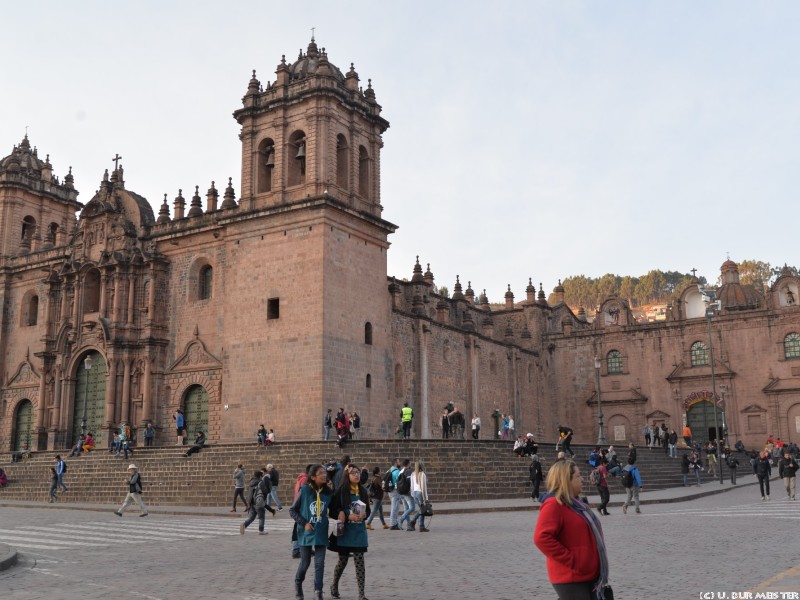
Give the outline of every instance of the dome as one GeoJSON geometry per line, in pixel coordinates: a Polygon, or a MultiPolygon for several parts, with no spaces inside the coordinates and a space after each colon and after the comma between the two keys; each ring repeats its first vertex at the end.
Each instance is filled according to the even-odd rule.
{"type": "Polygon", "coordinates": [[[761,300],[761,296],[752,285],[744,285],[737,282],[722,285],[717,291],[717,297],[721,303],[721,307],[726,310],[746,310],[758,308],[761,300]]]}
{"type": "Polygon", "coordinates": [[[315,42],[313,36],[304,55],[301,49],[298,59],[289,67],[292,81],[315,75],[332,75],[341,82],[345,82],[345,78],[341,71],[334,65],[328,62],[327,55],[324,51],[320,52],[315,42]]]}
{"type": "Polygon", "coordinates": [[[0,172],[17,172],[21,171],[26,172],[40,174],[45,164],[39,157],[35,148],[32,151],[28,138],[26,134],[19,146],[14,147],[11,154],[0,160],[0,172]]]}

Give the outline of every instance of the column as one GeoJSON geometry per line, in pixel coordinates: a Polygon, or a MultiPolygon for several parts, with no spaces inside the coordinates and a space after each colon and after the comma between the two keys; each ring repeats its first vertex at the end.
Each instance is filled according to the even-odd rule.
{"type": "Polygon", "coordinates": [[[117,362],[115,358],[109,356],[108,360],[109,364],[107,376],[105,406],[105,426],[109,427],[113,426],[115,419],[116,387],[116,381],[117,377],[116,372],[117,362]]]}
{"type": "Polygon", "coordinates": [[[77,276],[76,276],[74,285],[73,290],[73,325],[77,328],[80,322],[80,308],[79,287],[77,276]]]}
{"type": "Polygon", "coordinates": [[[46,366],[43,364],[40,376],[40,382],[38,392],[38,408],[35,423],[35,428],[38,433],[43,429],[44,421],[44,414],[46,406],[46,366]]]}
{"type": "Polygon", "coordinates": [[[127,325],[131,327],[134,323],[135,295],[135,274],[131,271],[128,278],[128,294],[127,325]]]}
{"type": "Polygon", "coordinates": [[[473,338],[470,338],[468,342],[469,343],[468,352],[468,358],[470,362],[471,370],[471,377],[470,382],[471,386],[470,393],[470,397],[472,405],[473,414],[479,414],[479,404],[478,381],[479,366],[478,361],[478,347],[473,338]]]}
{"type": "Polygon", "coordinates": [[[155,263],[151,263],[150,272],[150,282],[148,290],[149,294],[148,301],[148,320],[151,324],[155,322],[156,284],[156,272],[155,263]]]}
{"type": "Polygon", "coordinates": [[[121,281],[120,267],[117,267],[114,276],[114,281],[115,281],[112,319],[112,323],[118,324],[120,317],[121,289],[122,286],[121,281]]]}
{"type": "Polygon", "coordinates": [[[126,357],[123,362],[124,366],[123,376],[122,403],[122,411],[121,420],[124,422],[128,422],[130,415],[130,381],[131,361],[126,357]]]}
{"type": "Polygon", "coordinates": [[[102,269],[100,278],[101,282],[100,293],[99,312],[101,317],[106,317],[107,297],[106,299],[107,287],[107,283],[108,277],[105,269],[102,269]]]}
{"type": "Polygon", "coordinates": [[[144,424],[148,421],[153,421],[152,408],[151,381],[151,358],[148,352],[144,357],[144,361],[145,365],[144,370],[142,387],[143,405],[142,424],[144,424]]]}
{"type": "Polygon", "coordinates": [[[421,418],[421,426],[418,435],[421,440],[430,437],[429,395],[429,370],[426,333],[430,332],[425,324],[419,319],[417,324],[419,351],[420,373],[420,389],[419,393],[421,418]]]}

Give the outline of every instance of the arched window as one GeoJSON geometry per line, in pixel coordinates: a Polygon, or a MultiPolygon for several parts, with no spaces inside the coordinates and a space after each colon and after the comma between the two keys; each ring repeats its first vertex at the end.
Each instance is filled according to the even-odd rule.
{"type": "Polygon", "coordinates": [[[708,354],[706,346],[703,342],[697,342],[692,344],[690,352],[691,356],[691,366],[703,366],[709,364],[708,354]]]}
{"type": "Polygon", "coordinates": [[[30,241],[34,235],[36,226],[36,221],[34,217],[29,215],[24,218],[22,224],[21,239],[30,241]]]}
{"type": "Polygon", "coordinates": [[[370,322],[366,322],[364,329],[364,343],[368,345],[372,345],[373,341],[372,330],[372,326],[370,322]]]}
{"type": "Polygon", "coordinates": [[[96,269],[92,269],[87,271],[84,277],[83,296],[83,314],[98,312],[100,304],[100,272],[96,269]]]}
{"type": "Polygon", "coordinates": [[[349,189],[349,164],[347,140],[344,135],[340,134],[337,137],[337,146],[336,155],[337,159],[336,176],[337,185],[345,190],[349,189]]]}
{"type": "Polygon", "coordinates": [[[273,139],[267,138],[260,143],[257,155],[257,193],[272,192],[272,179],[275,163],[275,145],[273,139]]]}
{"type": "Polygon", "coordinates": [[[371,388],[371,374],[367,374],[365,384],[366,388],[371,388]]]}
{"type": "Polygon", "coordinates": [[[38,314],[39,300],[37,295],[32,295],[28,302],[27,313],[27,326],[35,326],[38,321],[38,314]]]}
{"type": "Polygon", "coordinates": [[[784,339],[784,353],[786,359],[791,359],[800,358],[800,334],[793,332],[787,335],[784,339]]]}
{"type": "Polygon", "coordinates": [[[305,183],[307,149],[306,138],[303,131],[295,131],[289,138],[287,162],[287,186],[293,186],[305,183]]]}
{"type": "Polygon", "coordinates": [[[59,227],[58,223],[51,223],[48,228],[48,240],[50,243],[55,244],[59,227]]]}
{"type": "Polygon", "coordinates": [[[623,373],[622,356],[620,352],[616,350],[611,350],[607,355],[607,374],[619,374],[623,373]]]}
{"type": "Polygon", "coordinates": [[[359,146],[359,195],[369,200],[370,194],[369,192],[370,188],[369,184],[370,180],[370,161],[367,149],[363,146],[359,146]]]}
{"type": "Polygon", "coordinates": [[[205,265],[200,270],[198,280],[198,300],[206,300],[211,298],[212,293],[213,269],[210,265],[205,265]]]}

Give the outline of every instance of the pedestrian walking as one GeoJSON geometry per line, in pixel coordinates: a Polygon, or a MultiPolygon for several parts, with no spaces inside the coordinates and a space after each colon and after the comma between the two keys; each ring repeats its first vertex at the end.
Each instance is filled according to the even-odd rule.
{"type": "Polygon", "coordinates": [[[324,418],[323,423],[323,440],[328,441],[329,439],[330,433],[332,426],[332,409],[327,409],[327,412],[324,418]]]}
{"type": "Polygon", "coordinates": [[[370,514],[366,524],[366,529],[373,530],[371,523],[377,514],[384,530],[389,528],[385,520],[382,506],[382,502],[385,495],[383,478],[381,475],[380,467],[376,466],[373,470],[372,475],[372,479],[368,488],[368,496],[372,503],[370,514]]]}
{"type": "Polygon", "coordinates": [[[232,508],[230,512],[237,512],[236,508],[237,504],[237,498],[241,497],[246,511],[248,508],[248,504],[244,496],[245,474],[242,464],[239,464],[233,473],[232,477],[234,481],[234,492],[232,502],[232,508]]]}
{"type": "Polygon", "coordinates": [[[481,426],[481,422],[480,417],[476,415],[471,421],[472,438],[478,441],[481,426]]]}
{"type": "Polygon", "coordinates": [[[181,446],[184,444],[184,436],[185,418],[181,409],[179,407],[173,415],[173,420],[175,421],[177,441],[176,445],[181,446]]]}
{"type": "Polygon", "coordinates": [[[144,432],[145,447],[152,447],[154,444],[155,430],[151,422],[147,422],[144,432]]]}
{"type": "Polygon", "coordinates": [[[319,463],[309,469],[309,480],[301,489],[290,508],[290,515],[297,525],[297,534],[300,553],[300,561],[295,577],[295,600],[303,600],[304,596],[302,586],[311,561],[313,551],[315,564],[314,579],[315,600],[323,600],[323,584],[326,550],[328,542],[328,511],[333,497],[327,483],[328,479],[326,469],[319,463]]]}
{"type": "Polygon", "coordinates": [[[635,513],[641,514],[640,505],[640,491],[643,486],[642,480],[638,469],[629,456],[628,463],[623,469],[622,481],[623,485],[626,489],[626,500],[623,506],[623,513],[627,515],[627,509],[632,503],[635,504],[635,513]]]}
{"type": "Polygon", "coordinates": [[[737,470],[739,463],[738,459],[732,455],[728,455],[727,462],[730,474],[730,480],[732,485],[736,485],[737,470]]]}
{"type": "Polygon", "coordinates": [[[758,460],[756,458],[755,469],[759,484],[762,501],[770,500],[770,487],[771,465],[769,452],[765,450],[760,453],[758,460]]]}
{"type": "Polygon", "coordinates": [[[600,514],[607,516],[610,514],[606,509],[610,499],[610,495],[607,478],[608,474],[606,465],[601,459],[601,462],[597,468],[597,487],[601,502],[597,509],[600,514]]]}
{"type": "Polygon", "coordinates": [[[779,474],[784,484],[788,497],[792,500],[796,500],[796,473],[800,466],[796,460],[791,456],[788,448],[783,448],[783,457],[779,464],[779,474]]]}
{"type": "Polygon", "coordinates": [[[267,506],[271,506],[273,500],[279,512],[283,510],[283,506],[278,497],[277,492],[277,488],[279,484],[279,471],[272,464],[268,464],[266,467],[267,474],[270,480],[271,486],[270,494],[267,500],[267,506]]]}
{"type": "Polygon", "coordinates": [[[561,445],[561,450],[565,452],[569,452],[570,456],[574,456],[574,452],[572,451],[570,446],[574,432],[571,428],[566,426],[558,425],[557,429],[559,434],[559,439],[556,445],[556,450],[559,451],[559,445],[561,445]]]}
{"type": "Polygon", "coordinates": [[[68,488],[64,482],[64,476],[67,471],[67,466],[66,462],[62,459],[60,455],[56,455],[55,459],[56,461],[57,485],[63,492],[67,492],[68,488]]]}
{"type": "Polygon", "coordinates": [[[260,470],[255,472],[253,478],[249,481],[247,502],[248,508],[248,518],[239,526],[240,534],[244,535],[246,529],[258,516],[259,522],[258,529],[260,535],[265,535],[265,515],[267,498],[271,487],[268,477],[266,477],[263,471],[260,470]]]}
{"type": "Polygon", "coordinates": [[[330,548],[340,555],[334,570],[334,575],[330,590],[331,596],[336,599],[340,598],[339,582],[352,554],[355,566],[359,600],[365,600],[365,565],[364,556],[368,548],[368,536],[364,521],[369,515],[369,501],[366,489],[359,484],[360,469],[354,465],[347,467],[347,477],[334,492],[330,510],[331,516],[336,516],[337,522],[336,543],[330,548]]]}
{"type": "Polygon", "coordinates": [[[57,491],[58,480],[58,476],[55,467],[50,467],[49,499],[48,502],[53,503],[55,499],[57,491]]]}
{"type": "Polygon", "coordinates": [[[531,497],[533,501],[538,501],[540,496],[540,485],[543,479],[543,469],[537,454],[533,454],[531,457],[531,463],[529,469],[529,474],[532,487],[531,497]]]}
{"type": "Polygon", "coordinates": [[[415,465],[414,471],[411,477],[411,494],[419,509],[409,525],[413,531],[418,520],[420,521],[419,532],[427,532],[430,530],[425,527],[425,514],[424,505],[429,501],[427,485],[427,477],[422,463],[418,462],[415,465]]]}
{"type": "Polygon", "coordinates": [[[121,517],[126,509],[132,502],[136,502],[141,511],[139,517],[145,517],[149,515],[148,511],[141,498],[142,488],[142,479],[135,464],[130,464],[128,468],[129,477],[126,481],[129,490],[123,503],[119,510],[114,512],[117,516],[121,517]]]}
{"type": "Polygon", "coordinates": [[[588,505],[581,500],[582,480],[578,466],[571,460],[562,460],[555,463],[550,467],[546,481],[549,492],[544,499],[537,521],[533,541],[546,558],[548,577],[560,600],[594,600],[613,597],[609,585],[609,564],[601,524],[588,505]]]}

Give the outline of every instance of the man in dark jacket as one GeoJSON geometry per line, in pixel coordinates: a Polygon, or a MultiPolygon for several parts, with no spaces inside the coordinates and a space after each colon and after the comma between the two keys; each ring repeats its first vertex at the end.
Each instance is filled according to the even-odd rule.
{"type": "Polygon", "coordinates": [[[244,535],[246,529],[255,519],[258,515],[259,523],[259,534],[266,534],[264,528],[266,504],[266,500],[271,489],[269,478],[264,476],[263,472],[259,470],[254,473],[253,477],[248,484],[247,503],[249,510],[247,519],[240,526],[240,534],[244,535]]]}
{"type": "Polygon", "coordinates": [[[530,474],[530,479],[533,487],[532,488],[531,496],[534,502],[539,500],[539,491],[540,485],[543,479],[543,472],[541,464],[537,455],[535,454],[531,456],[531,463],[529,468],[530,474]]]}
{"type": "Polygon", "coordinates": [[[629,464],[635,464],[637,457],[637,450],[635,447],[633,442],[629,442],[628,446],[629,450],[628,459],[629,464]],[[633,460],[633,462],[630,462],[631,457],[633,460]]]}
{"type": "Polygon", "coordinates": [[[199,431],[196,436],[194,444],[184,455],[184,456],[188,457],[192,454],[199,452],[204,446],[206,442],[206,438],[203,431],[199,431]]]}
{"type": "Polygon", "coordinates": [[[574,452],[572,451],[570,446],[574,432],[570,427],[560,425],[558,426],[559,440],[556,449],[558,452],[558,446],[561,445],[561,450],[565,452],[569,452],[571,456],[574,456],[574,452]]]}
{"type": "Polygon", "coordinates": [[[278,511],[282,511],[283,507],[277,495],[277,488],[279,484],[279,472],[272,464],[268,464],[266,468],[266,472],[271,484],[271,489],[269,497],[267,500],[267,506],[271,506],[272,501],[274,501],[278,511]]]}
{"type": "Polygon", "coordinates": [[[739,461],[734,455],[728,455],[727,462],[730,473],[731,480],[731,484],[734,485],[736,484],[736,480],[737,470],[739,465],[739,461]]]}
{"type": "Polygon", "coordinates": [[[796,486],[796,472],[800,466],[795,459],[791,457],[788,447],[783,450],[783,457],[779,464],[779,474],[783,481],[787,494],[791,500],[795,500],[796,486]]]}
{"type": "Polygon", "coordinates": [[[771,473],[771,463],[768,451],[762,451],[756,460],[755,465],[756,474],[758,478],[760,491],[763,501],[770,499],[770,492],[769,481],[771,473]]]}

